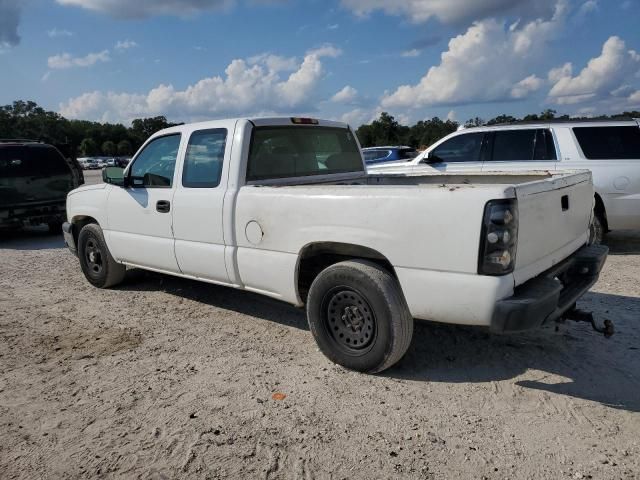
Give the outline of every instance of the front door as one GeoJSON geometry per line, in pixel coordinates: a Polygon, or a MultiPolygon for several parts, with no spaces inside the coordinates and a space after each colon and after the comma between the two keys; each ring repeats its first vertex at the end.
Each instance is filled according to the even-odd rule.
{"type": "Polygon", "coordinates": [[[172,204],[175,191],[174,178],[181,138],[179,133],[156,138],[149,142],[133,161],[128,171],[126,188],[113,186],[107,201],[108,226],[109,230],[105,232],[110,251],[116,260],[130,264],[157,270],[176,273],[180,271],[174,253],[174,240],[172,230],[172,204]]]}

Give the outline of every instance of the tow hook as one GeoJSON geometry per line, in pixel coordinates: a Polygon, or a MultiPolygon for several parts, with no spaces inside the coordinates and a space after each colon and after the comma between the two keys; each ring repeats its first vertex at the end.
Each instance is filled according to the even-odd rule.
{"type": "Polygon", "coordinates": [[[562,320],[569,320],[579,322],[585,322],[590,323],[592,327],[596,332],[601,333],[607,338],[610,338],[615,332],[613,323],[609,320],[604,320],[604,325],[600,326],[597,324],[592,313],[577,309],[572,309],[565,313],[562,320]]]}

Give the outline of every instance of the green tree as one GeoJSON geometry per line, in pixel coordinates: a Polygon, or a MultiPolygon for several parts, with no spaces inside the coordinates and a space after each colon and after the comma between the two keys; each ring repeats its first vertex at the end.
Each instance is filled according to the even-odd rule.
{"type": "Polygon", "coordinates": [[[479,117],[475,117],[475,118],[470,119],[465,123],[465,127],[469,128],[473,127],[477,127],[485,125],[485,121],[483,119],[479,117]]]}
{"type": "Polygon", "coordinates": [[[103,143],[101,149],[103,154],[107,156],[115,156],[117,153],[117,147],[116,145],[113,141],[109,140],[103,143]]]}
{"type": "Polygon", "coordinates": [[[157,117],[138,119],[133,120],[131,129],[130,130],[133,137],[141,144],[148,138],[155,133],[163,129],[176,125],[168,122],[165,116],[157,116],[157,117]]]}
{"type": "Polygon", "coordinates": [[[503,124],[514,123],[518,121],[518,119],[512,116],[503,114],[496,117],[488,121],[487,121],[486,125],[494,125],[503,124]]]}
{"type": "Polygon", "coordinates": [[[363,147],[373,146],[394,145],[398,144],[403,137],[408,136],[409,128],[402,126],[396,121],[394,117],[390,115],[386,112],[382,112],[379,118],[373,121],[371,125],[361,126],[356,133],[363,147]]]}
{"type": "Polygon", "coordinates": [[[91,138],[84,138],[80,144],[80,152],[83,157],[89,157],[98,155],[98,147],[96,142],[91,138]]]}
{"type": "Polygon", "coordinates": [[[118,143],[117,148],[117,152],[118,156],[128,156],[132,155],[133,152],[133,148],[130,141],[128,140],[123,140],[118,143]]]}
{"type": "Polygon", "coordinates": [[[544,121],[551,120],[556,118],[557,111],[552,109],[546,109],[541,113],[539,118],[544,121]]]}

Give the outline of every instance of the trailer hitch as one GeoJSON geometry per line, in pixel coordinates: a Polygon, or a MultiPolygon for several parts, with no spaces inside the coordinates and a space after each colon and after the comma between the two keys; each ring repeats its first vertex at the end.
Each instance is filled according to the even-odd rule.
{"type": "Polygon", "coordinates": [[[606,319],[603,326],[599,326],[596,322],[592,313],[575,308],[568,311],[563,315],[562,320],[569,320],[579,322],[585,322],[590,323],[593,329],[597,332],[603,334],[606,338],[610,338],[615,332],[613,322],[610,320],[606,319]]]}

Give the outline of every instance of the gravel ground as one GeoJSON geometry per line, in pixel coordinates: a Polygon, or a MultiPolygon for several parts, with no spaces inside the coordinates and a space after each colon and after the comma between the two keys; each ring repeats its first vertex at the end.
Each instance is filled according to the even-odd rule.
{"type": "Polygon", "coordinates": [[[611,235],[612,253],[599,283],[579,305],[615,322],[617,334],[608,341],[581,323],[512,336],[491,336],[482,330],[417,322],[413,344],[402,362],[381,376],[369,376],[346,371],[328,362],[315,347],[301,310],[256,295],[131,269],[123,286],[106,292],[92,288],[83,278],[77,260],[63,247],[61,238],[34,230],[0,239],[0,479],[69,478],[253,478],[276,479],[479,478],[619,479],[640,478],[640,335],[638,328],[640,305],[640,232],[611,235]]]}

